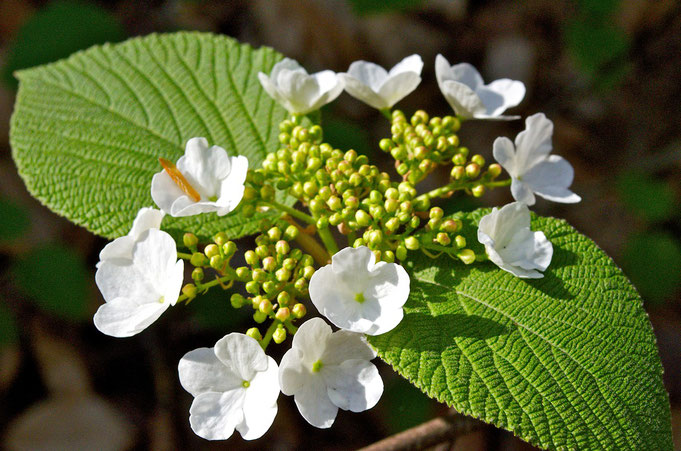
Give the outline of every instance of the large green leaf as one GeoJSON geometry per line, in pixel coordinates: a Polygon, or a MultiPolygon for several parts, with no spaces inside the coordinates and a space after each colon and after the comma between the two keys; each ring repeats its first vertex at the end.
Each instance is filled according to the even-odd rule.
{"type": "MultiPolygon", "coordinates": [[[[254,49],[226,37],[203,33],[174,33],[133,39],[120,44],[93,47],[56,63],[18,72],[20,85],[11,127],[13,156],[30,192],[54,211],[100,235],[111,238],[127,233],[139,207],[153,205],[150,195],[151,176],[160,170],[159,156],[175,161],[184,152],[184,142],[193,137],[202,136],[233,154],[247,155],[251,167],[259,165],[268,151],[277,150],[278,124],[288,114],[265,94],[257,79],[258,71],[268,72],[281,55],[269,48],[254,49]]],[[[224,229],[234,238],[255,231],[259,216],[247,220],[236,213],[220,218],[213,213],[179,219],[165,218],[163,227],[173,232],[190,229],[203,237],[224,229]]]]}
{"type": "MultiPolygon", "coordinates": [[[[489,262],[467,267],[444,256],[434,260],[420,255],[410,264],[411,292],[402,323],[393,331],[370,339],[381,357],[405,377],[429,395],[467,414],[509,430],[530,443],[550,449],[672,449],[669,401],[662,383],[662,369],[652,329],[637,292],[608,256],[590,240],[577,232],[564,221],[551,218],[534,218],[532,228],[543,230],[554,246],[553,260],[543,279],[523,280],[501,270],[489,262]]],[[[463,216],[469,232],[475,232],[482,210],[463,216]]],[[[470,244],[478,241],[471,235],[470,244]]]]}

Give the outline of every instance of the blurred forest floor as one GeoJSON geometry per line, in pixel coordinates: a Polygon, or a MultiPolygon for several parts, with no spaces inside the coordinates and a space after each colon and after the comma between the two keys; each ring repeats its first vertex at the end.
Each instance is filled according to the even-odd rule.
{"type": "MultiPolygon", "coordinates": [[[[358,448],[443,413],[447,408],[426,398],[383,364],[379,364],[387,389],[377,407],[362,414],[340,413],[333,429],[320,431],[304,423],[290,397],[279,397],[280,413],[263,441],[245,442],[237,434],[226,442],[211,443],[195,437],[188,427],[189,396],[178,384],[175,365],[186,351],[211,343],[229,331],[243,329],[244,317],[235,317],[224,296],[199,300],[188,307],[192,315],[178,308],[144,333],[127,341],[108,338],[95,330],[90,319],[102,300],[94,284],[94,264],[105,241],[53,214],[29,196],[10,157],[9,124],[16,87],[11,71],[56,60],[93,44],[151,33],[185,29],[220,32],[256,46],[269,45],[304,65],[311,72],[326,69],[344,72],[352,61],[363,59],[390,67],[404,57],[417,52],[426,62],[421,87],[397,106],[409,114],[419,107],[433,114],[450,114],[436,84],[433,63],[439,52],[453,63],[467,61],[479,68],[487,81],[503,77],[522,80],[529,90],[524,102],[511,112],[525,116],[542,111],[555,122],[554,149],[575,167],[573,190],[584,198],[579,205],[559,205],[540,200],[534,209],[539,214],[564,218],[606,250],[632,279],[645,300],[658,340],[672,406],[676,448],[681,447],[681,215],[679,206],[681,155],[681,2],[669,0],[490,1],[428,0],[369,1],[197,0],[152,1],[112,0],[95,2],[2,0],[0,4],[0,406],[0,448],[12,449],[254,449],[338,449],[358,448]]],[[[344,94],[322,115],[326,138],[338,148],[354,148],[387,166],[377,142],[389,132],[385,120],[376,112],[344,94]]],[[[460,138],[472,151],[491,159],[492,141],[498,136],[514,137],[524,126],[523,122],[479,122],[466,123],[460,138]]],[[[464,450],[514,450],[533,449],[507,433],[486,426],[441,449],[464,450]]],[[[459,209],[510,202],[509,191],[496,190],[475,204],[453,200],[459,209]]]]}

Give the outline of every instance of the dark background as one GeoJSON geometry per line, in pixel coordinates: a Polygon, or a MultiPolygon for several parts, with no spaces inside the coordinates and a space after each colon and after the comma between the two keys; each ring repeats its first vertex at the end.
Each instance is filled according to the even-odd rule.
{"type": "MultiPolygon", "coordinates": [[[[326,69],[345,71],[351,62],[362,58],[389,67],[414,52],[424,58],[423,84],[397,106],[409,114],[421,107],[433,114],[449,114],[450,110],[436,86],[433,64],[436,53],[442,53],[452,63],[467,61],[479,68],[487,81],[503,77],[523,80],[529,91],[523,103],[511,112],[525,116],[542,111],[555,122],[554,149],[575,167],[573,190],[584,198],[579,205],[562,205],[539,200],[535,212],[564,218],[597,243],[626,271],[644,297],[658,340],[671,402],[676,446],[681,446],[681,299],[680,186],[681,138],[681,4],[668,0],[490,1],[404,0],[385,2],[367,0],[298,2],[277,0],[229,1],[104,1],[98,2],[1,0],[0,5],[0,413],[0,447],[15,449],[196,449],[345,449],[363,446],[443,413],[446,407],[431,401],[379,362],[387,390],[376,408],[360,415],[341,411],[332,429],[320,431],[304,423],[290,397],[279,397],[280,413],[262,441],[245,442],[236,433],[228,442],[207,442],[193,435],[187,424],[191,397],[177,383],[176,364],[185,351],[210,345],[227,332],[251,327],[218,296],[200,298],[187,308],[172,309],[144,333],[122,341],[97,333],[90,318],[102,300],[94,284],[94,264],[105,241],[53,214],[28,195],[11,159],[8,133],[16,86],[11,71],[56,60],[93,44],[156,32],[198,30],[227,34],[255,46],[269,45],[304,65],[311,72],[326,69]]],[[[325,137],[339,148],[353,148],[381,162],[376,142],[388,132],[385,120],[375,111],[344,94],[324,111],[325,137]]],[[[516,136],[524,122],[467,122],[460,137],[471,150],[491,160],[491,145],[496,136],[516,136]]],[[[488,426],[459,439],[452,449],[469,450],[532,449],[507,433],[488,426]]],[[[500,205],[511,200],[508,190],[495,190],[476,203],[460,203],[456,206],[500,205]]]]}

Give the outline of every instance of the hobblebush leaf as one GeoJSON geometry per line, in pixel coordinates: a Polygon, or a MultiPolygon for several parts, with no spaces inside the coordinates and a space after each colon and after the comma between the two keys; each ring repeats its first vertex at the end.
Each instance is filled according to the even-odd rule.
{"type": "MultiPolygon", "coordinates": [[[[204,33],[182,32],[131,39],[121,44],[97,46],[55,63],[16,73],[20,84],[11,126],[11,144],[18,169],[30,192],[52,210],[102,236],[113,238],[127,233],[139,208],[154,205],[150,195],[150,185],[153,174],[161,170],[159,156],[174,161],[183,154],[186,140],[202,135],[212,144],[220,145],[232,155],[239,154],[248,156],[250,168],[258,166],[268,151],[277,150],[278,138],[277,124],[288,115],[262,89],[257,78],[258,71],[268,72],[282,56],[270,48],[253,49],[230,38],[204,33]]],[[[248,220],[236,212],[221,218],[212,213],[184,218],[166,218],[162,227],[176,234],[187,229],[203,237],[224,229],[233,239],[255,231],[260,214],[248,220]]]]}
{"type": "MultiPolygon", "coordinates": [[[[462,412],[511,431],[524,440],[547,449],[631,449],[672,450],[669,401],[662,382],[662,369],[651,325],[635,289],[607,255],[590,240],[576,231],[564,221],[551,218],[533,218],[533,229],[543,231],[554,245],[553,261],[542,279],[530,280],[519,279],[488,262],[466,266],[445,256],[433,260],[420,254],[410,261],[411,292],[402,323],[390,333],[370,338],[380,357],[427,394],[462,412]]],[[[487,211],[479,210],[461,217],[470,233],[468,242],[478,253],[483,251],[474,236],[478,219],[487,211]]]]}

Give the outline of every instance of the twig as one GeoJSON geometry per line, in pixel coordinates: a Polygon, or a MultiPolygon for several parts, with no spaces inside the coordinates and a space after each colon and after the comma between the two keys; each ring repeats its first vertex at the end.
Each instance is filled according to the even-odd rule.
{"type": "Polygon", "coordinates": [[[481,425],[479,421],[470,417],[464,416],[451,409],[447,415],[432,420],[387,438],[361,449],[360,451],[395,451],[418,450],[427,448],[444,442],[451,441],[475,429],[481,425]]]}

